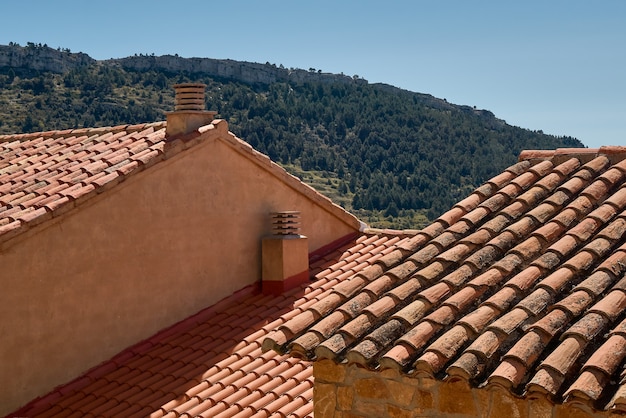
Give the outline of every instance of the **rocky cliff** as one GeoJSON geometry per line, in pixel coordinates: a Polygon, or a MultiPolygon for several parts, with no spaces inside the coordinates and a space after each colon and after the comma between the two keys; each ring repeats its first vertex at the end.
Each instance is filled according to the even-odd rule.
{"type": "Polygon", "coordinates": [[[7,68],[22,69],[63,73],[78,67],[88,65],[97,61],[83,53],[73,53],[44,46],[37,46],[33,44],[29,44],[29,46],[23,47],[16,45],[0,45],[0,68],[7,68]]]}
{"type": "Polygon", "coordinates": [[[279,81],[289,81],[299,83],[310,81],[326,83],[368,83],[365,79],[338,74],[324,73],[299,69],[286,69],[269,63],[263,64],[240,61],[205,58],[185,58],[171,55],[157,56],[140,55],[126,58],[97,61],[83,53],[72,53],[39,45],[31,44],[25,47],[14,44],[8,46],[0,45],[0,68],[9,68],[63,73],[78,67],[100,62],[104,64],[117,65],[127,70],[142,71],[156,70],[174,73],[200,73],[230,79],[247,83],[255,83],[268,84],[279,81]]]}
{"type": "Polygon", "coordinates": [[[136,56],[119,59],[108,60],[108,62],[117,64],[128,70],[143,71],[154,69],[174,73],[201,73],[240,81],[248,83],[255,83],[268,84],[279,81],[305,82],[312,81],[327,83],[351,83],[360,82],[367,83],[365,79],[336,74],[324,73],[299,69],[287,69],[268,63],[264,64],[241,61],[213,59],[209,58],[185,58],[169,55],[162,56],[136,56]]]}

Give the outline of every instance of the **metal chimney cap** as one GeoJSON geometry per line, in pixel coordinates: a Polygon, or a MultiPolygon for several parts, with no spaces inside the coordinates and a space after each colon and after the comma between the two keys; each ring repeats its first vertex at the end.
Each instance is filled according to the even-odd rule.
{"type": "Polygon", "coordinates": [[[272,220],[272,231],[273,235],[282,236],[299,236],[300,226],[301,228],[300,217],[300,211],[280,211],[270,213],[272,220]]]}

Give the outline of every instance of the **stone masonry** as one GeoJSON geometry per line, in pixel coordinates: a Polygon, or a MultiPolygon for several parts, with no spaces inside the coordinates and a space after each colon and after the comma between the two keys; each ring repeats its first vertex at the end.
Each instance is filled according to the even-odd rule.
{"type": "Polygon", "coordinates": [[[314,363],[314,401],[316,418],[378,418],[382,417],[397,418],[437,417],[472,418],[476,417],[495,418],[556,418],[617,417],[621,415],[607,411],[593,411],[582,403],[572,402],[565,404],[557,404],[544,397],[522,399],[515,396],[505,388],[494,386],[479,389],[471,388],[467,381],[459,379],[442,381],[426,375],[420,376],[406,376],[395,370],[372,371],[353,365],[338,365],[329,360],[321,360],[314,363]]]}

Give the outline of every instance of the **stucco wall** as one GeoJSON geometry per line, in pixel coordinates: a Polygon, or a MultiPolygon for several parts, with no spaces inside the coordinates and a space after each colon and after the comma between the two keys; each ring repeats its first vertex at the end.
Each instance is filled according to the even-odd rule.
{"type": "Polygon", "coordinates": [[[0,416],[66,382],[131,345],[260,279],[261,265],[261,238],[270,232],[269,212],[279,210],[298,210],[302,212],[303,234],[308,235],[311,251],[354,231],[354,226],[347,225],[243,154],[227,141],[209,137],[206,141],[142,172],[74,209],[4,244],[0,251],[0,396],[0,416]]]}
{"type": "Polygon", "coordinates": [[[314,410],[316,418],[412,418],[416,417],[491,418],[561,418],[574,417],[581,418],[618,416],[605,411],[595,411],[582,404],[572,403],[556,405],[545,397],[535,397],[528,399],[523,399],[513,396],[509,391],[499,387],[478,389],[472,388],[465,382],[460,380],[443,382],[427,377],[409,377],[393,370],[375,372],[352,365],[337,365],[328,359],[314,362],[314,410]]]}

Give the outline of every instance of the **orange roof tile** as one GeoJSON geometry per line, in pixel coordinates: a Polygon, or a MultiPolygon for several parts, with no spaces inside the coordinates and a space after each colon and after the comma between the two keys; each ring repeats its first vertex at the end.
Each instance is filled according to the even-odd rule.
{"type": "Polygon", "coordinates": [[[41,223],[75,208],[96,195],[113,187],[127,178],[196,145],[207,135],[215,133],[239,152],[292,187],[357,229],[361,227],[359,220],[295,177],[228,131],[227,122],[215,119],[212,123],[182,137],[166,138],[166,122],[87,129],[80,129],[13,135],[0,135],[0,243],[8,240],[41,223]]]}
{"type": "Polygon", "coordinates": [[[387,254],[411,236],[411,232],[389,235],[376,230],[351,240],[328,254],[317,252],[311,255],[311,274],[316,280],[278,296],[263,295],[259,286],[250,286],[185,320],[124,351],[75,380],[32,402],[11,415],[15,417],[82,416],[218,417],[240,417],[273,416],[300,418],[312,416],[312,369],[308,362],[273,352],[262,352],[260,345],[269,332],[331,293],[341,279],[331,278],[351,264],[352,248],[358,248],[364,264],[371,265],[379,254],[387,254]]]}
{"type": "Polygon", "coordinates": [[[355,270],[303,312],[294,313],[263,341],[263,348],[310,360],[325,359],[356,364],[372,369],[389,368],[408,373],[421,372],[437,378],[456,375],[475,386],[498,385],[520,395],[541,392],[562,403],[581,399],[596,408],[626,410],[626,318],[626,147],[608,147],[592,150],[524,151],[519,162],[490,180],[423,230],[404,240],[366,269],[355,270]]]}

